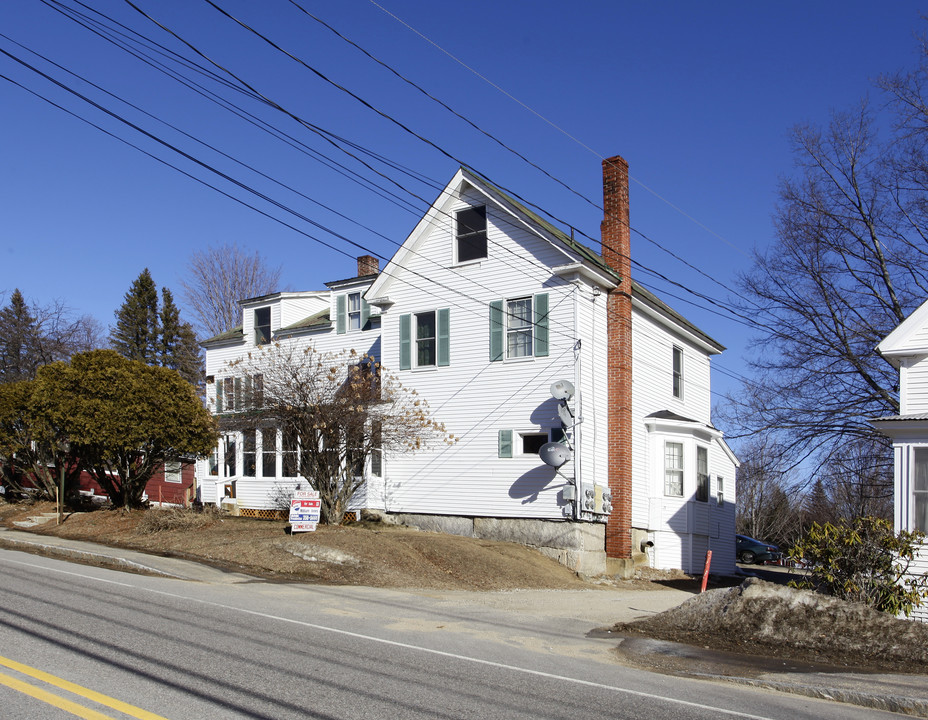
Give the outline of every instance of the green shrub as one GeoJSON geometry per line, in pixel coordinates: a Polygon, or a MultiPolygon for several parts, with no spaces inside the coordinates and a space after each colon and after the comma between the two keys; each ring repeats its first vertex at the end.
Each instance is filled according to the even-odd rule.
{"type": "Polygon", "coordinates": [[[863,517],[849,522],[814,524],[803,539],[788,551],[788,557],[804,566],[808,572],[801,580],[790,582],[793,587],[811,589],[853,602],[859,602],[888,613],[909,615],[928,595],[928,579],[923,575],[910,574],[909,570],[918,552],[918,546],[925,543],[924,534],[905,531],[895,534],[890,523],[881,518],[863,517]]]}

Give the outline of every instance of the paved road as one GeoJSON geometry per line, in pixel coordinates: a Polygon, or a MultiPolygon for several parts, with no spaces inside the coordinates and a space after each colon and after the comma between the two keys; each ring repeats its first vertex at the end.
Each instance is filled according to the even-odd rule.
{"type": "Polygon", "coordinates": [[[566,718],[588,717],[631,718],[860,718],[899,717],[872,710],[723,684],[675,678],[627,669],[612,661],[613,640],[585,637],[582,621],[568,610],[515,614],[509,609],[470,603],[456,595],[258,583],[217,584],[138,576],[0,549],[0,717],[43,718],[200,718],[566,718]],[[99,715],[75,713],[75,707],[87,707],[99,715]]]}

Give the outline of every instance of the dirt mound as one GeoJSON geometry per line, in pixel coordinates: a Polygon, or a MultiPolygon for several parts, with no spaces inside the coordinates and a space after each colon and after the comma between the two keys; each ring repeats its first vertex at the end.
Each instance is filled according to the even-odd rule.
{"type": "Polygon", "coordinates": [[[908,672],[924,672],[928,666],[928,624],[898,619],[865,606],[752,578],[735,587],[712,590],[696,596],[673,609],[639,622],[614,626],[613,632],[644,636],[721,650],[762,655],[859,668],[908,672]]]}

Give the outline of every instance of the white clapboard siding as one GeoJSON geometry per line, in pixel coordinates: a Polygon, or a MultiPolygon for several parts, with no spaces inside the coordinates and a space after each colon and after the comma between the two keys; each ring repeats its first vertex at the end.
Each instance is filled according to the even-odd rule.
{"type": "Polygon", "coordinates": [[[928,358],[921,358],[902,373],[903,386],[900,391],[905,407],[904,414],[919,414],[928,412],[928,358]]]}
{"type": "Polygon", "coordinates": [[[576,368],[578,397],[577,416],[580,421],[574,430],[575,445],[581,449],[581,482],[585,485],[596,484],[608,486],[608,354],[606,346],[607,320],[606,306],[607,296],[605,292],[594,293],[593,288],[582,282],[574,289],[574,304],[577,320],[577,336],[581,340],[576,368]]]}
{"type": "Polygon", "coordinates": [[[279,324],[275,324],[272,316],[272,330],[275,332],[283,327],[287,327],[302,320],[325,310],[329,308],[329,291],[302,293],[286,293],[280,302],[279,317],[279,324]]]}
{"type": "MultiPolygon", "coordinates": [[[[574,380],[574,347],[577,339],[574,320],[573,285],[551,275],[545,267],[565,262],[565,255],[516,226],[488,206],[488,258],[480,263],[451,267],[452,249],[451,219],[442,215],[404,263],[408,272],[400,272],[388,291],[393,305],[382,315],[383,364],[400,376],[403,383],[427,399],[434,415],[458,440],[453,444],[414,454],[390,456],[388,466],[391,481],[385,503],[389,511],[510,517],[563,518],[565,511],[560,495],[563,479],[535,455],[519,455],[519,432],[540,432],[559,425],[555,401],[549,394],[549,384],[560,379],[574,380]],[[540,294],[549,293],[549,356],[489,363],[489,303],[496,300],[540,294]],[[399,315],[441,309],[450,310],[450,366],[399,371],[399,315]],[[504,429],[514,431],[514,458],[498,458],[498,432],[504,429]],[[432,282],[424,283],[419,279],[425,274],[432,282]]],[[[450,213],[466,204],[460,199],[447,208],[450,213]]]]}
{"type": "MultiPolygon", "coordinates": [[[[928,574],[928,545],[921,545],[916,555],[916,557],[909,567],[909,575],[916,577],[922,577],[928,574]]],[[[908,618],[924,622],[928,622],[928,599],[921,604],[921,606],[914,609],[908,618]]]]}

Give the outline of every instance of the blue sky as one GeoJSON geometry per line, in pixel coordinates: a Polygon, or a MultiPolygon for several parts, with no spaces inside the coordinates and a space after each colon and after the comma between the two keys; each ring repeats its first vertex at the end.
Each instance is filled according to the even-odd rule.
{"type": "MultiPolygon", "coordinates": [[[[402,0],[300,1],[300,5],[561,181],[569,190],[413,90],[286,0],[214,0],[222,7],[322,73],[491,179],[595,239],[600,236],[601,158],[620,153],[630,163],[634,261],[723,303],[736,275],[750,267],[750,252],[770,243],[778,180],[793,170],[788,129],[799,122],[825,123],[832,109],[848,109],[868,95],[877,100],[873,77],[913,66],[919,49],[915,36],[926,29],[919,2],[594,2],[569,4],[535,0],[457,4],[402,0]],[[656,242],[717,281],[713,282],[655,246],[656,242]]],[[[369,172],[282,113],[204,78],[201,83],[307,146],[305,152],[269,136],[64,17],[53,6],[82,9],[75,0],[21,0],[0,5],[0,47],[327,230],[312,225],[198,167],[0,54],[0,124],[4,137],[0,178],[0,293],[19,287],[28,299],[44,304],[56,299],[108,326],[130,283],[145,266],[176,295],[191,251],[233,242],[283,266],[283,283],[291,289],[320,289],[325,281],[352,276],[359,250],[327,232],[332,230],[387,258],[457,168],[457,161],[413,137],[224,17],[204,0],[136,0],[136,5],[286,110],[426,177],[425,182],[388,171],[402,189],[369,172]],[[230,199],[41,99],[36,94],[294,226],[296,231],[230,199]],[[375,182],[379,195],[330,169],[313,157],[316,152],[335,159],[375,182]],[[31,54],[39,54],[178,129],[170,129],[31,54]],[[192,141],[179,130],[260,171],[279,185],[192,141]],[[403,203],[383,199],[383,187],[404,197],[403,203]],[[307,234],[342,249],[342,254],[314,242],[307,234]]],[[[719,393],[736,386],[726,372],[742,373],[752,329],[690,304],[693,295],[639,271],[637,278],[730,349],[717,360],[712,386],[719,393]]],[[[197,56],[122,0],[86,0],[87,6],[189,58],[197,56]]]]}

